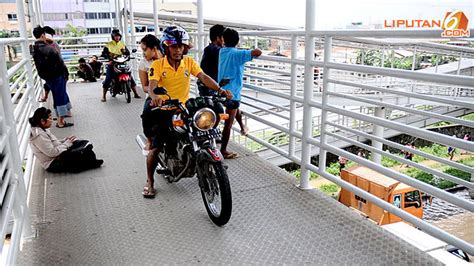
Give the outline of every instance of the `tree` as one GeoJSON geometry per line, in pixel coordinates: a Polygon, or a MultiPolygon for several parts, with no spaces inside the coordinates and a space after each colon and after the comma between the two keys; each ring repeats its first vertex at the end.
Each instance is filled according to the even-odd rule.
{"type": "MultiPolygon", "coordinates": [[[[66,26],[64,37],[81,37],[85,36],[87,32],[86,29],[85,29],[81,27],[74,27],[73,25],[69,24],[66,25],[66,26]]],[[[80,39],[76,39],[72,40],[63,40],[59,43],[63,45],[80,44],[84,43],[84,41],[80,39]]]]}
{"type": "MultiPolygon", "coordinates": [[[[439,55],[435,54],[417,53],[416,56],[415,67],[414,69],[416,70],[421,68],[421,63],[431,63],[433,67],[437,63],[440,65],[448,63],[457,61],[457,58],[452,56],[439,55]]],[[[388,68],[392,67],[396,69],[411,69],[413,62],[413,56],[399,57],[392,56],[390,52],[386,51],[384,57],[384,67],[388,68]]],[[[377,49],[364,50],[364,60],[363,64],[371,66],[381,66],[382,58],[382,51],[377,49]]],[[[357,64],[361,64],[362,60],[362,50],[357,51],[357,58],[356,60],[357,64]]]]}
{"type": "MultiPolygon", "coordinates": [[[[10,63],[14,61],[13,60],[17,58],[17,48],[14,46],[10,45],[6,45],[6,51],[8,54],[9,61],[10,63]]],[[[10,38],[19,37],[19,33],[17,32],[4,31],[0,31],[0,38],[10,38]]],[[[1,52],[3,52],[2,50],[1,52]]]]}

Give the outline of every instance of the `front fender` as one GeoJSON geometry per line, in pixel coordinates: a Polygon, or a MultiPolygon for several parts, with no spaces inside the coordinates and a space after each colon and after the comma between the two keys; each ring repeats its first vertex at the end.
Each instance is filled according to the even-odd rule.
{"type": "Polygon", "coordinates": [[[223,157],[221,153],[218,149],[214,149],[208,148],[199,151],[196,156],[198,165],[205,161],[214,162],[219,162],[223,161],[223,157]]]}
{"type": "Polygon", "coordinates": [[[201,150],[196,154],[196,166],[199,180],[199,184],[201,188],[204,188],[204,183],[202,179],[202,177],[204,177],[208,175],[207,170],[208,172],[208,168],[206,166],[210,163],[222,162],[223,161],[223,157],[221,153],[218,149],[212,149],[209,148],[201,150]]]}

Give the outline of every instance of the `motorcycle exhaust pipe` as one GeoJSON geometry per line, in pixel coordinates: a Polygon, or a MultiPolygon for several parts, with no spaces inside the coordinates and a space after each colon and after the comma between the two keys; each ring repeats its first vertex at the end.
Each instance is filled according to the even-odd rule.
{"type": "Polygon", "coordinates": [[[144,149],[145,146],[147,142],[146,136],[145,138],[144,134],[139,134],[136,136],[136,140],[137,144],[142,151],[142,153],[145,157],[146,156],[148,155],[148,151],[144,149]]]}

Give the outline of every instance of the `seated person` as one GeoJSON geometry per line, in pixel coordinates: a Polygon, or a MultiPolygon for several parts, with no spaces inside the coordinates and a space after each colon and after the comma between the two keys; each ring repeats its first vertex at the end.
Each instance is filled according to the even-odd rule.
{"type": "Polygon", "coordinates": [[[99,79],[102,74],[102,62],[98,61],[98,57],[95,55],[94,55],[90,58],[89,63],[89,64],[92,68],[94,75],[95,78],[98,79],[99,79]]]}
{"type": "Polygon", "coordinates": [[[92,67],[86,62],[84,58],[80,58],[78,62],[79,62],[79,64],[77,74],[80,78],[84,79],[84,81],[95,82],[97,81],[95,77],[94,78],[94,73],[92,67]]]}
{"type": "Polygon", "coordinates": [[[70,172],[77,173],[89,169],[98,168],[103,164],[103,160],[96,159],[96,155],[92,150],[93,146],[88,140],[80,140],[74,136],[70,136],[63,139],[59,140],[51,133],[49,129],[52,124],[51,110],[42,107],[37,109],[29,120],[31,127],[31,132],[29,142],[34,155],[46,171],[55,173],[66,172],[70,172]]]}

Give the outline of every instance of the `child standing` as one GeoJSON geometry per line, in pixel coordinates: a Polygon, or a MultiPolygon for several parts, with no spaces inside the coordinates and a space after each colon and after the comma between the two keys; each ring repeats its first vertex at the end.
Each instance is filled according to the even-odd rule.
{"type": "Polygon", "coordinates": [[[238,32],[230,28],[224,30],[223,36],[225,47],[220,49],[219,55],[218,82],[224,79],[228,79],[231,81],[223,88],[226,90],[231,90],[233,97],[231,100],[227,100],[225,104],[227,113],[229,117],[225,122],[222,139],[221,152],[225,159],[233,159],[238,155],[233,152],[227,151],[227,146],[229,141],[231,128],[235,118],[240,125],[242,135],[246,135],[248,131],[242,121],[242,115],[239,109],[242,89],[244,67],[245,63],[251,61],[253,57],[259,57],[262,53],[260,49],[246,50],[237,49],[236,47],[239,42],[239,36],[238,32]]]}

